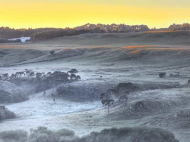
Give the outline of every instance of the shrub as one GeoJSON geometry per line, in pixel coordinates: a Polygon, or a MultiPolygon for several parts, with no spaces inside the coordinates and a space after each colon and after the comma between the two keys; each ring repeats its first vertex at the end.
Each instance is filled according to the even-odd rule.
{"type": "Polygon", "coordinates": [[[4,142],[26,142],[27,140],[27,136],[28,136],[26,131],[20,130],[17,130],[13,131],[8,131],[0,132],[0,142],[2,140],[4,142]]]}
{"type": "Polygon", "coordinates": [[[0,103],[8,103],[19,102],[24,101],[29,99],[28,96],[27,97],[25,93],[22,89],[18,88],[15,84],[5,81],[0,81],[0,103]]]}
{"type": "Polygon", "coordinates": [[[29,139],[29,142],[48,142],[46,141],[51,142],[58,142],[59,138],[60,137],[56,137],[58,136],[56,135],[51,131],[49,130],[45,127],[38,127],[38,129],[34,130],[33,129],[29,132],[31,132],[29,139]]]}
{"type": "Polygon", "coordinates": [[[39,128],[35,130],[31,130],[31,134],[27,139],[27,133],[24,131],[19,130],[15,131],[7,131],[0,133],[0,140],[5,140],[5,142],[23,142],[27,140],[27,142],[125,142],[123,141],[132,142],[179,142],[179,141],[175,139],[174,135],[172,133],[162,129],[156,128],[139,127],[135,128],[122,128],[118,129],[114,128],[110,129],[105,129],[100,132],[93,132],[89,135],[85,136],[81,138],[75,137],[73,134],[74,132],[67,130],[64,129],[59,131],[54,132],[49,130],[45,127],[39,127],[39,128]]]}
{"type": "Polygon", "coordinates": [[[61,136],[74,136],[75,134],[73,131],[65,129],[60,129],[62,130],[57,131],[57,134],[61,136]]]}
{"type": "Polygon", "coordinates": [[[0,120],[9,119],[15,118],[16,116],[14,112],[12,112],[7,109],[3,110],[4,109],[0,109],[0,120]]]}
{"type": "Polygon", "coordinates": [[[57,131],[54,132],[49,130],[45,127],[39,127],[35,130],[31,129],[33,130],[30,131],[31,133],[29,137],[29,142],[66,142],[66,140],[71,140],[75,138],[75,133],[72,131],[65,129],[64,129],[57,131]]]}
{"type": "Polygon", "coordinates": [[[190,116],[190,110],[188,108],[187,110],[179,111],[177,114],[178,117],[183,118],[189,118],[190,116]]]}
{"type": "Polygon", "coordinates": [[[51,50],[50,53],[52,55],[56,52],[53,50],[51,50]]]}
{"type": "MultiPolygon", "coordinates": [[[[180,141],[176,140],[173,134],[165,130],[157,128],[153,128],[142,127],[138,128],[123,128],[117,129],[115,128],[102,130],[100,133],[96,132],[92,132],[89,136],[84,137],[79,141],[82,142],[90,142],[88,141],[95,142],[106,142],[104,141],[111,142],[125,142],[123,141],[132,142],[178,142],[180,141]]],[[[77,142],[79,142],[78,140],[77,142]]]]}
{"type": "Polygon", "coordinates": [[[159,77],[162,78],[167,74],[164,72],[161,73],[159,73],[159,77]]]}

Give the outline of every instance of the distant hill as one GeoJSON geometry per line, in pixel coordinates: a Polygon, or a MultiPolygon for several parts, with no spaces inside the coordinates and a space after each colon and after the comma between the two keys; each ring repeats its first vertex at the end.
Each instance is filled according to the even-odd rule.
{"type": "Polygon", "coordinates": [[[61,29],[59,30],[52,30],[40,32],[35,33],[31,35],[31,40],[34,42],[39,41],[46,40],[59,37],[68,36],[80,35],[81,34],[90,33],[90,30],[82,30],[66,29],[61,29]]]}
{"type": "Polygon", "coordinates": [[[58,37],[67,36],[71,36],[88,33],[120,33],[133,32],[137,32],[150,31],[150,29],[145,25],[135,25],[131,26],[122,24],[119,25],[115,24],[108,25],[102,24],[88,24],[90,23],[77,27],[73,28],[62,29],[56,30],[51,30],[35,33],[31,35],[31,40],[33,41],[37,41],[50,39],[58,37]]]}
{"type": "Polygon", "coordinates": [[[93,24],[87,23],[87,24],[73,28],[64,28],[66,29],[60,28],[40,28],[34,29],[30,28],[26,29],[17,29],[6,27],[0,27],[0,38],[3,39],[7,39],[25,37],[31,37],[32,41],[46,40],[58,37],[67,36],[71,36],[88,33],[119,33],[138,32],[158,31],[179,31],[190,30],[190,25],[189,23],[179,24],[175,24],[171,25],[167,28],[163,28],[157,29],[155,28],[151,29],[146,25],[135,25],[115,24],[93,24]]]}
{"type": "Polygon", "coordinates": [[[0,38],[8,39],[15,38],[25,37],[29,37],[34,34],[39,33],[50,31],[61,31],[70,29],[71,30],[79,30],[79,31],[83,30],[87,30],[92,33],[105,33],[105,32],[109,33],[126,32],[143,31],[149,31],[150,29],[145,25],[132,25],[132,26],[121,24],[117,25],[117,24],[106,25],[104,24],[100,24],[94,25],[96,24],[89,24],[89,23],[87,24],[73,28],[65,28],[67,29],[59,28],[38,28],[34,29],[30,28],[26,29],[16,29],[8,27],[0,27],[0,38]]]}

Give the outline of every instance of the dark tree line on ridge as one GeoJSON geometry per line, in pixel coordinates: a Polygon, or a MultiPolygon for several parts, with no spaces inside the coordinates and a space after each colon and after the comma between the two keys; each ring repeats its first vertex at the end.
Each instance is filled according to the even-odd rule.
{"type": "Polygon", "coordinates": [[[173,23],[175,24],[169,26],[169,31],[173,31],[186,30],[190,30],[190,24],[189,23],[177,24],[173,23]]]}
{"type": "Polygon", "coordinates": [[[93,24],[87,23],[87,24],[73,28],[79,30],[83,29],[88,30],[97,29],[95,28],[102,30],[107,33],[120,33],[133,32],[148,31],[150,30],[147,25],[133,25],[117,24],[93,24]]]}
{"type": "Polygon", "coordinates": [[[40,28],[34,29],[30,28],[26,29],[16,29],[8,27],[0,27],[0,38],[5,39],[16,38],[25,37],[29,37],[33,34],[38,32],[42,32],[50,30],[59,30],[56,28],[40,28]]]}
{"type": "MultiPolygon", "coordinates": [[[[38,28],[34,29],[30,28],[26,29],[17,29],[6,27],[0,27],[0,39],[3,41],[0,41],[2,43],[12,42],[5,39],[15,38],[26,37],[31,37],[31,40],[35,42],[36,41],[51,39],[53,38],[65,36],[70,36],[88,33],[119,33],[134,32],[153,31],[156,29],[151,29],[146,25],[134,25],[116,24],[107,25],[105,24],[89,24],[89,23],[84,25],[73,28],[64,28],[66,29],[60,28],[38,28]]],[[[182,24],[173,24],[168,27],[169,28],[164,28],[164,30],[173,31],[186,30],[190,30],[190,24],[188,23],[184,23],[182,24]]]]}

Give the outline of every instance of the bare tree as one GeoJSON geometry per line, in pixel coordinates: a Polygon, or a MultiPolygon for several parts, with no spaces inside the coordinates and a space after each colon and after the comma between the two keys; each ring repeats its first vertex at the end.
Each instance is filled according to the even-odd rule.
{"type": "Polygon", "coordinates": [[[114,103],[114,98],[113,100],[115,93],[116,93],[114,89],[109,89],[106,93],[102,93],[100,99],[101,97],[101,101],[104,106],[108,106],[108,115],[109,113],[109,109],[110,105],[114,103]]]}

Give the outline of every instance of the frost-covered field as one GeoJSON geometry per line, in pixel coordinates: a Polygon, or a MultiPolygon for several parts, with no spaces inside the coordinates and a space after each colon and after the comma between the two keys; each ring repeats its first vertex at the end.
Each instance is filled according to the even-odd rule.
{"type": "Polygon", "coordinates": [[[83,136],[88,134],[93,131],[99,132],[105,128],[138,127],[163,128],[173,133],[180,142],[188,142],[190,138],[190,127],[189,123],[190,119],[190,85],[187,83],[190,78],[190,68],[189,64],[190,56],[190,45],[187,37],[179,35],[178,38],[165,35],[162,37],[149,36],[141,35],[137,33],[137,35],[120,34],[92,35],[84,35],[54,39],[37,43],[17,45],[0,45],[0,70],[2,75],[6,73],[10,74],[23,71],[26,69],[36,72],[42,72],[46,73],[50,72],[59,71],[66,72],[74,68],[80,72],[76,73],[81,76],[81,80],[65,84],[74,89],[60,96],[51,96],[52,93],[56,94],[56,86],[47,90],[44,96],[43,91],[36,93],[32,90],[32,85],[25,83],[16,83],[17,88],[25,92],[29,98],[29,100],[17,103],[3,103],[8,109],[16,114],[16,119],[3,120],[0,124],[0,131],[21,129],[28,131],[32,128],[35,129],[40,126],[44,126],[51,130],[69,129],[75,131],[76,135],[83,136]],[[114,88],[120,83],[127,83],[132,82],[138,89],[128,93],[128,102],[118,102],[116,99],[113,105],[111,105],[109,114],[107,114],[107,108],[103,108],[100,99],[100,94],[114,88]],[[136,102],[143,102],[146,108],[135,108],[136,102]],[[166,76],[162,78],[158,77],[160,72],[165,72],[166,76]],[[55,55],[50,55],[49,50],[55,49],[55,55]]]}

